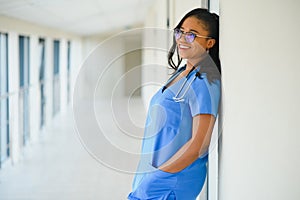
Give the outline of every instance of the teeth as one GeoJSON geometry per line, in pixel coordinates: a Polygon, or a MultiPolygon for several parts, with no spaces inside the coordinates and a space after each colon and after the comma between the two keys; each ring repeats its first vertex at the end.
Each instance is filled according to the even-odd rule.
{"type": "Polygon", "coordinates": [[[188,46],[180,45],[179,44],[180,48],[186,49],[189,48],[188,46]]]}

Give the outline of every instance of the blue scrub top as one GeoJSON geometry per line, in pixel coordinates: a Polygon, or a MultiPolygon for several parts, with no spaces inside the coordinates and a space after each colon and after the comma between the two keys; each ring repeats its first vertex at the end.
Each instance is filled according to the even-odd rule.
{"type": "MultiPolygon", "coordinates": [[[[192,125],[193,117],[199,114],[211,114],[217,117],[220,95],[220,80],[216,80],[211,83],[209,83],[205,74],[201,74],[201,78],[194,78],[198,69],[195,69],[190,73],[188,77],[184,77],[177,81],[167,88],[163,87],[154,95],[150,102],[145,128],[141,158],[133,185],[133,192],[137,189],[141,183],[145,175],[150,172],[155,170],[174,155],[192,136],[192,125]],[[181,97],[184,92],[187,91],[183,97],[183,101],[179,102],[174,101],[173,97],[176,95],[182,86],[186,78],[188,79],[178,96],[181,97]]],[[[185,66],[178,70],[168,81],[165,85],[167,85],[179,75],[185,68],[185,66]]],[[[207,157],[207,155],[203,155],[200,157],[207,157]]]]}

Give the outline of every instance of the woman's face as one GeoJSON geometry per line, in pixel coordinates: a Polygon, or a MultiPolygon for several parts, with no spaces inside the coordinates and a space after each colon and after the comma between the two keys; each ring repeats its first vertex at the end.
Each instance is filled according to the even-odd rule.
{"type": "MultiPolygon", "coordinates": [[[[193,65],[199,63],[205,51],[210,48],[214,45],[215,41],[214,39],[210,39],[198,37],[195,37],[195,40],[191,43],[186,42],[184,35],[183,33],[180,38],[176,40],[177,45],[179,52],[180,57],[184,59],[188,59],[186,60],[193,65]]],[[[201,21],[194,17],[190,17],[185,20],[180,28],[180,30],[184,32],[184,33],[191,32],[197,35],[204,36],[208,36],[208,31],[204,29],[204,25],[201,21]]]]}

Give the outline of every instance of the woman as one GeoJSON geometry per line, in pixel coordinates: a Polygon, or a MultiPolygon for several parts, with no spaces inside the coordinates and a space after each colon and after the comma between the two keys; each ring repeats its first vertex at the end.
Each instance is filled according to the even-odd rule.
{"type": "Polygon", "coordinates": [[[209,13],[206,9],[197,8],[187,13],[174,29],[174,43],[170,50],[168,57],[170,65],[175,71],[173,75],[167,82],[153,97],[150,104],[146,124],[141,159],[133,185],[133,191],[129,194],[128,199],[133,200],[195,200],[202,188],[206,177],[206,165],[208,158],[208,149],[215,120],[217,116],[220,97],[220,81],[219,40],[219,26],[218,15],[209,13]],[[173,59],[174,53],[177,53],[177,64],[173,59]],[[186,60],[186,64],[180,68],[182,59],[186,60]]]}

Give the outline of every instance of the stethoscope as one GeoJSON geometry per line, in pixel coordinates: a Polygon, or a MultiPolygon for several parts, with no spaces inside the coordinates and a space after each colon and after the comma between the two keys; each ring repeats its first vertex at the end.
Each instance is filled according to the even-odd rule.
{"type": "Polygon", "coordinates": [[[184,98],[187,92],[191,86],[191,85],[193,82],[197,77],[201,79],[204,79],[201,76],[201,74],[198,69],[195,75],[186,88],[183,92],[184,93],[180,96],[179,96],[182,91],[188,80],[190,75],[195,68],[195,66],[193,66],[193,67],[188,73],[185,77],[185,79],[175,96],[173,98],[174,101],[178,103],[181,102],[183,102],[185,99],[184,98]]]}

